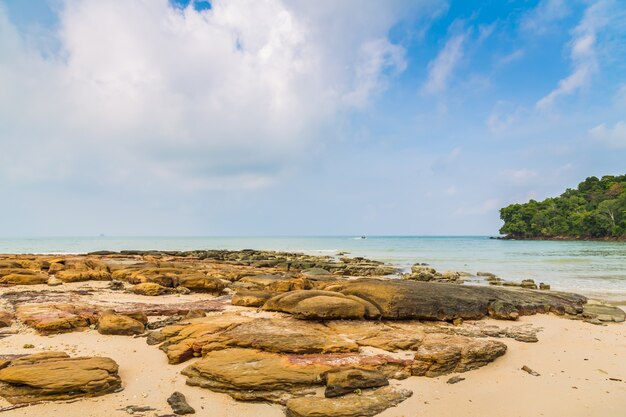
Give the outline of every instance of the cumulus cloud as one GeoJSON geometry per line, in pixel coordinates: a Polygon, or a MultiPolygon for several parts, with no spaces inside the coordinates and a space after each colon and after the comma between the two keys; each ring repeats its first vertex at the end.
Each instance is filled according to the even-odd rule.
{"type": "Polygon", "coordinates": [[[459,34],[451,37],[446,43],[435,59],[430,62],[428,66],[428,74],[427,79],[422,88],[423,94],[435,94],[446,90],[449,80],[452,75],[454,70],[463,56],[463,47],[466,36],[465,34],[459,34]]]}
{"type": "Polygon", "coordinates": [[[44,50],[10,23],[0,3],[0,138],[4,150],[0,156],[0,177],[12,182],[98,179],[103,182],[163,183],[196,189],[223,187],[259,188],[272,184],[285,166],[305,153],[320,137],[320,130],[332,124],[343,110],[365,107],[374,95],[385,88],[388,78],[406,69],[403,47],[390,41],[386,34],[401,18],[437,2],[426,1],[408,6],[403,2],[371,2],[366,6],[356,1],[315,3],[300,1],[215,0],[210,10],[172,7],[167,0],[114,0],[108,1],[64,0],[59,11],[54,50],[44,50]]]}
{"type": "Polygon", "coordinates": [[[593,140],[611,148],[626,148],[626,122],[620,121],[615,123],[613,127],[607,127],[606,124],[601,124],[589,130],[589,135],[593,140]]]}
{"type": "Polygon", "coordinates": [[[597,55],[596,53],[597,33],[607,22],[606,12],[607,2],[600,1],[592,5],[587,8],[581,21],[576,27],[573,32],[569,47],[571,60],[573,68],[571,73],[565,78],[560,80],[556,88],[537,102],[536,107],[541,110],[545,110],[550,108],[558,97],[568,95],[588,85],[591,80],[592,76],[598,69],[597,55]]]}

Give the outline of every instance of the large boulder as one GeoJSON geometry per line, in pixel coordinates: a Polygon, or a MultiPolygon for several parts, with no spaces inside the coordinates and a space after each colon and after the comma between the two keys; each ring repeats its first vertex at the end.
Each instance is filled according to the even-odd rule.
{"type": "Polygon", "coordinates": [[[391,407],[395,406],[408,398],[412,396],[412,391],[393,387],[385,387],[374,391],[361,394],[352,394],[337,398],[321,398],[312,396],[290,399],[286,404],[287,407],[286,412],[287,417],[325,417],[329,416],[338,417],[368,417],[376,415],[391,407]]]}
{"type": "Polygon", "coordinates": [[[196,274],[178,276],[176,280],[176,285],[184,287],[194,292],[205,292],[219,294],[228,286],[229,282],[220,278],[214,277],[210,277],[201,273],[196,274]]]}
{"type": "MultiPolygon", "coordinates": [[[[369,279],[365,278],[346,282],[339,281],[325,287],[326,293],[337,292],[355,300],[359,299],[374,306],[384,319],[411,319],[430,320],[479,319],[489,315],[489,306],[498,301],[511,306],[511,311],[516,310],[519,315],[553,312],[559,314],[576,314],[581,312],[583,304],[587,301],[585,297],[576,294],[490,287],[484,286],[469,286],[441,283],[422,282],[394,279],[369,279]]],[[[340,308],[327,307],[324,315],[316,313],[321,306],[308,300],[319,296],[315,290],[307,294],[304,290],[269,299],[264,308],[292,313],[295,317],[305,318],[312,313],[316,319],[343,318],[357,318],[356,314],[343,316],[340,308]]]]}
{"type": "Polygon", "coordinates": [[[118,366],[112,359],[104,357],[83,357],[71,358],[64,352],[45,352],[12,360],[5,368],[0,370],[0,395],[13,404],[20,404],[51,400],[66,400],[81,397],[93,397],[113,392],[121,388],[121,381],[118,375],[118,366]]]}
{"type": "Polygon", "coordinates": [[[273,297],[277,295],[277,293],[273,291],[253,290],[238,290],[233,296],[231,300],[232,305],[250,307],[262,307],[266,301],[273,297]]]}
{"type": "Polygon", "coordinates": [[[172,293],[172,289],[163,286],[153,282],[142,282],[131,287],[130,291],[134,293],[139,295],[152,296],[157,296],[172,293]]]}

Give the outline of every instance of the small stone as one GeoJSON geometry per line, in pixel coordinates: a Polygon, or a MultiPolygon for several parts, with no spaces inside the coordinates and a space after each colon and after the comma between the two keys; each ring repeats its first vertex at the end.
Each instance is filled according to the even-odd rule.
{"type": "Polygon", "coordinates": [[[457,376],[456,376],[449,378],[446,382],[449,384],[455,384],[464,380],[465,380],[465,378],[457,376]]]}
{"type": "Polygon", "coordinates": [[[550,290],[551,288],[549,284],[541,283],[539,285],[539,289],[542,290],[550,290]]]}
{"type": "Polygon", "coordinates": [[[47,281],[47,285],[52,286],[56,286],[63,285],[63,281],[60,280],[53,276],[54,277],[50,277],[47,281]]]}
{"type": "Polygon", "coordinates": [[[541,375],[537,372],[528,367],[528,366],[525,365],[520,369],[528,373],[533,376],[539,376],[541,375]]]}
{"type": "Polygon", "coordinates": [[[187,402],[185,397],[181,392],[175,391],[167,400],[168,404],[172,407],[172,409],[176,414],[180,415],[193,414],[195,413],[195,409],[190,406],[187,402]]]}
{"type": "Polygon", "coordinates": [[[28,344],[24,344],[23,347],[25,349],[31,349],[36,347],[32,344],[26,343],[28,344]]]}

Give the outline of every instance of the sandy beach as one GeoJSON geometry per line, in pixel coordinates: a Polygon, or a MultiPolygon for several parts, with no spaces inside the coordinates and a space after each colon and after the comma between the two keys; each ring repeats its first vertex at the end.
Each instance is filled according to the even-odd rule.
{"type": "MultiPolygon", "coordinates": [[[[483,366],[464,372],[449,372],[436,377],[412,376],[402,380],[390,379],[390,386],[412,390],[413,395],[398,405],[381,412],[379,416],[457,416],[461,411],[464,416],[496,417],[507,416],[622,416],[626,405],[626,362],[622,359],[626,349],[626,327],[622,322],[597,325],[552,314],[521,315],[515,322],[485,318],[481,320],[466,320],[453,327],[455,334],[476,333],[476,329],[530,329],[537,334],[538,342],[519,341],[509,337],[475,339],[480,341],[493,340],[506,345],[506,354],[483,366]],[[465,379],[455,384],[446,383],[454,375],[465,379]],[[541,375],[534,376],[522,370],[524,365],[541,375]]],[[[40,352],[61,351],[73,357],[106,356],[118,363],[123,390],[91,398],[38,403],[12,409],[12,404],[4,399],[0,400],[2,416],[60,416],[73,417],[130,416],[129,407],[139,407],[131,414],[149,417],[171,415],[172,411],[166,400],[174,391],[182,391],[199,416],[263,416],[285,416],[285,407],[279,404],[235,401],[229,395],[190,385],[181,371],[197,359],[171,364],[163,351],[146,343],[146,335],[130,336],[104,335],[93,327],[66,333],[43,335],[21,321],[15,320],[10,328],[1,329],[5,337],[0,338],[0,357],[8,355],[29,355],[40,352]]],[[[172,306],[211,301],[221,305],[219,311],[208,312],[206,318],[194,319],[201,321],[232,314],[241,314],[251,319],[291,320],[287,314],[231,304],[231,296],[217,296],[204,293],[170,294],[153,297],[134,294],[130,291],[111,290],[109,281],[68,282],[53,288],[46,284],[5,286],[0,288],[1,306],[6,310],[39,297],[47,297],[48,301],[67,297],[77,304],[88,303],[101,308],[127,306],[172,306]]],[[[361,348],[361,352],[390,353],[379,349],[361,348]]],[[[445,328],[439,329],[435,323],[428,326],[437,331],[450,329],[450,324],[443,323],[445,328]]],[[[396,351],[393,355],[405,357],[412,352],[396,351]]],[[[150,317],[150,323],[163,319],[168,315],[150,317]]],[[[321,387],[316,389],[317,395],[323,395],[321,387]]]]}

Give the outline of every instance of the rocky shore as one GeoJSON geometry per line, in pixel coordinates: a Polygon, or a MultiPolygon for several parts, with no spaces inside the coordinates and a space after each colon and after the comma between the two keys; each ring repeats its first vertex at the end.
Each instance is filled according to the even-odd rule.
{"type": "Polygon", "coordinates": [[[67,256],[37,255],[0,255],[0,398],[0,413],[24,416],[29,408],[38,415],[55,415],[59,407],[75,403],[117,405],[105,413],[96,406],[90,415],[116,415],[165,416],[191,414],[224,416],[203,396],[225,394],[238,402],[242,415],[357,416],[389,415],[421,394],[406,386],[440,378],[464,380],[457,375],[496,364],[508,355],[509,347],[537,343],[542,328],[523,322],[524,318],[539,314],[561,316],[553,320],[595,328],[594,324],[623,329],[624,311],[575,294],[550,291],[548,284],[531,282],[511,283],[487,273],[438,272],[426,265],[417,264],[405,275],[388,264],[357,257],[312,256],[298,253],[245,250],[239,251],[210,250],[206,251],[142,251],[104,252],[67,256]],[[154,373],[153,382],[160,386],[173,386],[172,392],[139,393],[143,387],[125,376],[138,372],[154,373]],[[127,364],[128,357],[138,359],[127,364]]]}

